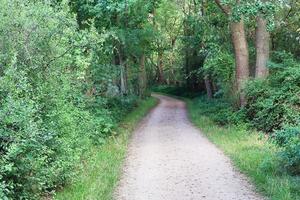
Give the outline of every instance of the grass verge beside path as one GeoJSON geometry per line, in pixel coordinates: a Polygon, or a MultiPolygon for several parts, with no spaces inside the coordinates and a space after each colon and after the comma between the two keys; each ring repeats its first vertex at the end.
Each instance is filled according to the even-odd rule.
{"type": "Polygon", "coordinates": [[[289,176],[290,175],[280,173],[278,169],[279,164],[276,161],[276,148],[260,135],[254,131],[247,131],[246,127],[230,126],[220,127],[215,123],[200,110],[206,109],[207,104],[202,103],[200,99],[186,100],[189,114],[191,120],[206,136],[229,156],[233,162],[234,165],[242,172],[247,175],[256,186],[258,190],[266,196],[273,200],[300,200],[300,178],[289,176]]]}
{"type": "Polygon", "coordinates": [[[81,169],[77,178],[71,185],[67,186],[61,191],[56,194],[54,198],[56,200],[108,200],[112,199],[113,191],[119,179],[121,172],[121,166],[126,155],[127,145],[131,134],[137,125],[144,116],[157,104],[158,100],[152,97],[146,100],[141,102],[139,106],[130,113],[128,115],[120,125],[116,132],[119,134],[115,137],[112,137],[103,145],[99,147],[93,147],[89,153],[90,156],[84,161],[84,167],[81,169]]]}

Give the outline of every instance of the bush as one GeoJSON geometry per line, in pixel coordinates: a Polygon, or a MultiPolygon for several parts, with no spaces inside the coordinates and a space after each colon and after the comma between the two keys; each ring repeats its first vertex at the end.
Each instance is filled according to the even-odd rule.
{"type": "Polygon", "coordinates": [[[244,124],[244,119],[243,112],[235,110],[234,109],[229,102],[228,102],[223,99],[217,99],[209,100],[205,97],[201,97],[194,100],[195,101],[200,102],[196,104],[199,106],[199,111],[202,115],[207,116],[215,122],[220,125],[224,125],[233,124],[237,125],[244,124]]]}
{"type": "Polygon", "coordinates": [[[243,111],[248,122],[255,128],[271,134],[273,140],[280,148],[280,152],[278,155],[284,168],[289,172],[296,174],[300,174],[300,137],[299,133],[300,117],[300,68],[300,64],[292,58],[292,56],[284,52],[275,52],[274,55],[273,62],[270,62],[270,66],[271,74],[266,80],[253,80],[249,82],[246,88],[246,93],[248,101],[243,111]]]}
{"type": "Polygon", "coordinates": [[[131,111],[137,106],[138,102],[138,97],[133,95],[130,95],[126,96],[122,96],[111,98],[110,97],[106,106],[111,112],[115,120],[120,121],[125,115],[127,113],[130,111],[131,111]]]}
{"type": "Polygon", "coordinates": [[[277,129],[281,129],[285,124],[297,124],[298,120],[300,116],[296,108],[296,104],[292,103],[295,93],[289,91],[277,89],[273,88],[268,85],[267,81],[256,80],[250,83],[247,88],[248,103],[244,110],[248,120],[254,127],[265,132],[271,132],[277,129]]]}
{"type": "Polygon", "coordinates": [[[269,133],[275,130],[279,130],[286,125],[296,125],[299,123],[300,115],[299,108],[300,110],[300,101],[299,97],[300,93],[300,74],[299,65],[294,63],[294,66],[290,66],[285,68],[278,71],[273,72],[268,79],[264,80],[256,80],[250,81],[246,89],[246,93],[248,100],[247,104],[244,110],[246,116],[248,120],[254,127],[258,129],[269,133]]]}
{"type": "Polygon", "coordinates": [[[273,139],[276,144],[280,147],[280,150],[279,157],[282,162],[284,168],[288,170],[290,172],[294,174],[300,174],[300,127],[289,127],[289,126],[279,131],[276,131],[273,135],[273,139]]]}

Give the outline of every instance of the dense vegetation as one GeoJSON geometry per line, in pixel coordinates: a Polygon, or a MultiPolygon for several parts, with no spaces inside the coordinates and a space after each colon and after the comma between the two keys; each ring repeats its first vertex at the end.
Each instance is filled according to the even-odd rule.
{"type": "Polygon", "coordinates": [[[75,200],[92,199],[90,200],[99,199],[113,199],[114,190],[119,180],[122,170],[120,170],[127,152],[127,147],[131,133],[136,127],[138,122],[158,103],[158,100],[152,97],[141,102],[138,107],[134,109],[131,113],[126,116],[117,129],[118,134],[116,137],[112,137],[106,140],[105,144],[93,147],[83,165],[79,170],[78,174],[72,183],[65,186],[63,190],[56,193],[53,199],[56,200],[63,200],[70,199],[75,200]]]}
{"type": "MultiPolygon", "coordinates": [[[[131,68],[128,70],[126,90],[122,90],[123,83],[120,78],[122,66],[116,56],[117,46],[123,44],[123,39],[128,36],[116,25],[111,25],[108,18],[106,24],[102,24],[96,19],[86,28],[82,28],[83,22],[75,19],[81,16],[74,13],[76,2],[33,1],[27,0],[0,0],[0,14],[1,18],[0,27],[1,48],[0,52],[1,78],[0,94],[1,98],[0,105],[1,120],[0,145],[0,199],[36,199],[47,192],[51,192],[59,186],[63,185],[75,175],[74,168],[78,166],[85,152],[94,145],[100,145],[104,143],[106,138],[114,133],[114,127],[131,110],[137,105],[138,95],[145,96],[145,86],[137,87],[138,77],[138,60],[142,57],[143,43],[147,43],[147,30],[139,29],[144,23],[148,10],[141,10],[137,7],[131,11],[134,16],[141,17],[130,24],[137,29],[130,29],[131,38],[126,38],[126,42],[137,37],[144,41],[134,40],[135,47],[140,44],[140,49],[132,49],[132,61],[126,61],[131,68]]],[[[106,17],[115,18],[105,14],[105,10],[99,10],[98,14],[103,13],[106,17]]],[[[110,9],[108,5],[103,5],[103,9],[110,9]]],[[[91,13],[83,13],[86,18],[91,13]]],[[[138,1],[134,6],[141,5],[138,1]]],[[[101,3],[96,7],[101,9],[101,3]]]]}
{"type": "Polygon", "coordinates": [[[269,142],[275,145],[279,152],[273,157],[281,162],[280,171],[296,176],[300,174],[300,36],[300,3],[296,0],[279,1],[275,0],[115,0],[0,0],[0,67],[0,199],[38,199],[64,185],[74,177],[88,149],[101,146],[112,136],[116,134],[117,124],[144,99],[148,97],[150,87],[159,85],[159,90],[166,88],[175,95],[188,95],[192,97],[206,94],[205,101],[211,110],[205,114],[213,113],[212,119],[221,125],[240,124],[262,132],[268,136],[269,142]]]}

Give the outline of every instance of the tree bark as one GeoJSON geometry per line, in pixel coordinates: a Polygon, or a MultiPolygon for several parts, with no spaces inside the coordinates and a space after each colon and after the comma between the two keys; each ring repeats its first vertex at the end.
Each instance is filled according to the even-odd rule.
{"type": "Polygon", "coordinates": [[[160,52],[158,54],[158,64],[157,62],[158,70],[158,81],[160,84],[165,83],[165,81],[163,69],[163,54],[164,53],[160,52]]]}
{"type": "Polygon", "coordinates": [[[124,58],[122,50],[123,46],[122,48],[119,44],[118,46],[114,51],[114,53],[113,64],[119,67],[120,73],[120,77],[118,81],[117,80],[119,87],[121,96],[127,94],[128,89],[127,88],[127,78],[126,61],[125,63],[124,58]]]}
{"type": "Polygon", "coordinates": [[[212,99],[213,98],[213,94],[211,81],[208,76],[204,76],[206,77],[204,79],[206,88],[207,94],[208,99],[212,99]]]}
{"type": "Polygon", "coordinates": [[[250,72],[249,69],[249,56],[248,47],[243,20],[242,20],[238,22],[231,22],[231,28],[232,40],[234,48],[235,55],[236,73],[236,85],[239,97],[239,102],[240,106],[244,106],[246,104],[246,100],[245,96],[244,89],[245,84],[249,77],[250,72]]]}
{"type": "Polygon", "coordinates": [[[141,97],[145,97],[145,94],[147,86],[147,77],[145,65],[145,55],[143,55],[145,54],[141,55],[140,59],[140,63],[139,78],[139,96],[141,97]]]}
{"type": "MultiPolygon", "coordinates": [[[[236,71],[236,88],[238,93],[240,106],[243,106],[247,103],[246,100],[245,94],[243,90],[246,82],[248,79],[250,74],[249,65],[249,57],[248,46],[246,38],[245,29],[243,19],[242,19],[238,22],[231,22],[230,26],[231,30],[232,40],[234,48],[235,57],[236,71]]],[[[231,9],[230,7],[223,4],[221,0],[215,0],[216,4],[221,8],[224,13],[228,16],[230,15],[231,9]]],[[[236,4],[240,4],[240,0],[236,0],[236,4]]]]}
{"type": "Polygon", "coordinates": [[[256,69],[255,74],[256,78],[265,78],[268,76],[269,72],[267,65],[267,62],[269,58],[270,50],[270,34],[267,30],[267,20],[260,16],[258,16],[256,20],[257,25],[256,30],[256,69]]]}
{"type": "Polygon", "coordinates": [[[121,62],[120,69],[121,73],[120,74],[121,78],[120,76],[121,80],[121,87],[120,85],[121,93],[122,95],[126,95],[127,93],[127,81],[126,68],[123,62],[121,62]]]}

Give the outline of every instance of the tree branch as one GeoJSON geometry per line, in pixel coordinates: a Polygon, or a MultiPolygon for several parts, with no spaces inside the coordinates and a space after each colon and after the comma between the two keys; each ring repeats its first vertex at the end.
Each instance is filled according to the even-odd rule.
{"type": "Polygon", "coordinates": [[[219,0],[215,0],[216,3],[226,15],[229,15],[230,13],[230,8],[227,6],[222,5],[221,1],[219,0]]]}

